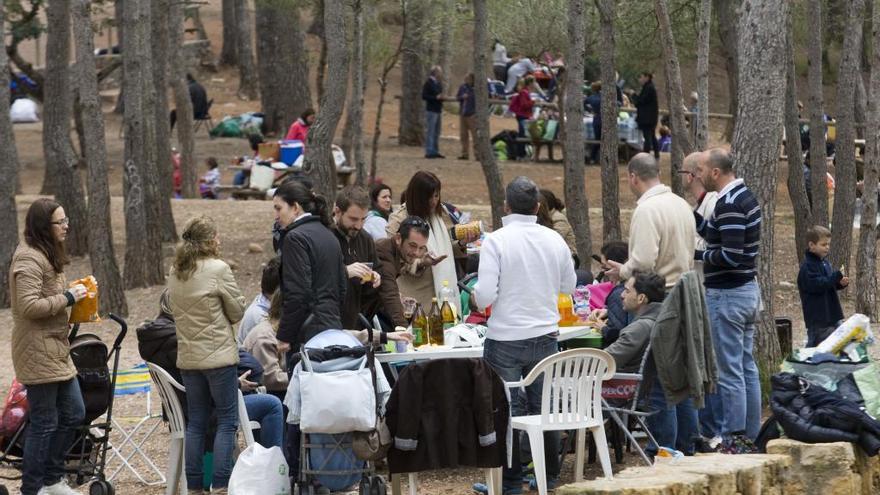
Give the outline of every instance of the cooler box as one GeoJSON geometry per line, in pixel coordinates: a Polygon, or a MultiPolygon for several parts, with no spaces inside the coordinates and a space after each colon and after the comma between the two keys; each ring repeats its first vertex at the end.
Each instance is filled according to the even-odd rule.
{"type": "Polygon", "coordinates": [[[280,161],[288,165],[288,166],[293,165],[296,161],[303,153],[304,146],[303,141],[293,140],[291,141],[283,141],[280,147],[280,161]]]}
{"type": "Polygon", "coordinates": [[[258,153],[260,157],[263,161],[268,161],[272,162],[279,161],[280,157],[280,142],[267,142],[265,143],[260,143],[258,146],[258,153]]]}
{"type": "Polygon", "coordinates": [[[250,183],[250,187],[262,191],[267,190],[272,187],[275,176],[275,171],[272,167],[263,165],[255,164],[251,170],[250,183]]]}

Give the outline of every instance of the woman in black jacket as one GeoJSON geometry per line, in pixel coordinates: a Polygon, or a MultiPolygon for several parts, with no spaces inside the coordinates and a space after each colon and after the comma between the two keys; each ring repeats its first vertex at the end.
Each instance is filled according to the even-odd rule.
{"type": "Polygon", "coordinates": [[[316,194],[300,181],[289,181],[276,190],[273,200],[276,220],[282,229],[280,245],[281,259],[281,290],[283,298],[283,308],[277,336],[279,342],[287,343],[295,350],[303,343],[322,331],[329,329],[341,329],[341,305],[344,298],[346,283],[346,275],[340,244],[329,228],[331,222],[327,209],[327,201],[321,196],[316,194]]]}
{"type": "Polygon", "coordinates": [[[637,111],[636,122],[644,137],[644,144],[643,151],[649,153],[653,150],[656,159],[659,159],[659,154],[660,150],[658,144],[655,131],[658,123],[659,111],[657,95],[653,82],[653,74],[649,72],[643,72],[639,77],[639,81],[642,86],[641,92],[635,100],[635,106],[637,111]]]}

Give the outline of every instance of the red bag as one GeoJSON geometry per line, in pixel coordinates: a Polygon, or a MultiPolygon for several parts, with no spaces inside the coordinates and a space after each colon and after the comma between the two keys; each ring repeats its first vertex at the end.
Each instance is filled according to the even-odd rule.
{"type": "Polygon", "coordinates": [[[17,379],[14,379],[5,400],[2,415],[0,418],[0,436],[9,438],[15,434],[25,421],[29,408],[26,389],[24,385],[17,381],[17,379]]]}

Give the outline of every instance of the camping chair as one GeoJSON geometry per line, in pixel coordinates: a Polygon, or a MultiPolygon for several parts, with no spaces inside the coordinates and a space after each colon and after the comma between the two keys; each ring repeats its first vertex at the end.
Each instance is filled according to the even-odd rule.
{"type": "Polygon", "coordinates": [[[184,464],[183,459],[185,428],[185,421],[182,406],[178,398],[177,391],[185,392],[185,388],[174,380],[172,376],[160,366],[147,362],[151,377],[156,386],[167,416],[170,430],[170,441],[167,467],[166,472],[166,486],[165,495],[172,495],[179,490],[180,495],[186,495],[187,491],[186,478],[183,474],[184,464]]]}
{"type": "Polygon", "coordinates": [[[128,469],[140,482],[149,486],[153,486],[165,483],[166,479],[163,473],[143,449],[144,445],[162,422],[162,415],[152,413],[151,386],[150,375],[146,364],[142,363],[132,368],[118,372],[114,393],[116,397],[132,395],[146,395],[144,415],[140,416],[114,416],[112,420],[113,428],[119,431],[123,437],[121,442],[117,445],[111,442],[109,446],[112,456],[119,459],[121,463],[113,473],[108,477],[108,481],[113,481],[123,468],[128,469]],[[130,462],[135,455],[139,456],[157,479],[149,482],[130,462]],[[127,421],[136,423],[128,431],[120,424],[127,421]],[[146,429],[145,434],[138,440],[139,435],[142,428],[146,429]],[[127,455],[124,451],[130,446],[130,450],[127,455]],[[153,425],[147,429],[147,425],[152,421],[153,425]]]}
{"type": "Polygon", "coordinates": [[[240,428],[245,441],[246,447],[252,446],[255,442],[253,434],[253,429],[260,429],[261,427],[260,423],[255,421],[250,421],[247,412],[242,392],[239,389],[238,394],[238,400],[239,422],[240,428]]]}
{"type": "Polygon", "coordinates": [[[505,384],[508,389],[523,388],[533,383],[540,376],[544,374],[541,414],[511,417],[511,424],[514,429],[524,430],[528,435],[531,448],[539,494],[547,494],[547,484],[544,451],[543,432],[549,431],[577,430],[575,470],[575,483],[583,480],[585,442],[585,431],[590,430],[594,439],[606,480],[612,479],[611,464],[602,416],[601,398],[602,382],[613,377],[616,366],[612,357],[604,351],[593,349],[573,349],[549,356],[536,365],[530,373],[522,380],[505,384]]]}
{"type": "Polygon", "coordinates": [[[194,121],[193,134],[195,135],[201,127],[205,127],[209,135],[211,131],[214,127],[214,123],[210,113],[214,100],[210,99],[207,104],[207,108],[205,114],[201,116],[195,116],[194,121]]]}

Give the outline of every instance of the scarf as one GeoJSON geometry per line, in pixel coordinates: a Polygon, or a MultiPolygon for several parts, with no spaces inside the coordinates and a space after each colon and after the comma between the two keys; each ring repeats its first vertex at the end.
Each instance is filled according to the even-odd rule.
{"type": "Polygon", "coordinates": [[[434,257],[447,256],[443,261],[433,266],[432,270],[435,293],[438,299],[438,304],[442,305],[443,301],[440,298],[444,280],[448,281],[454,297],[449,301],[457,315],[461,315],[460,300],[460,295],[457,283],[457,276],[452,245],[452,241],[441,216],[432,214],[430,221],[431,232],[428,239],[427,249],[434,257]]]}

